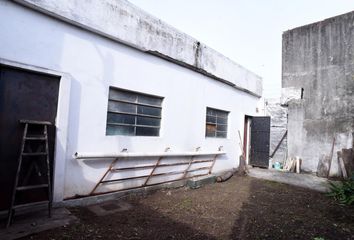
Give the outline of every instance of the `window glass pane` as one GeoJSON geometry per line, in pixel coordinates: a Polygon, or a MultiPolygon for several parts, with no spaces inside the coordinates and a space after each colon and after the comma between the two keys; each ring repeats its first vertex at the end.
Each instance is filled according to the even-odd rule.
{"type": "Polygon", "coordinates": [[[145,95],[139,95],[138,98],[138,103],[153,105],[157,106],[161,106],[162,100],[161,98],[147,96],[145,95]]]}
{"type": "Polygon", "coordinates": [[[138,116],[137,119],[137,125],[141,125],[154,126],[160,126],[160,122],[161,120],[156,118],[142,117],[138,116]]]}
{"type": "Polygon", "coordinates": [[[216,116],[216,114],[215,110],[211,109],[212,108],[207,108],[207,115],[216,116]]]}
{"type": "Polygon", "coordinates": [[[137,95],[136,93],[132,93],[120,90],[114,89],[111,88],[109,92],[109,99],[120,100],[131,102],[137,102],[137,95]]]}
{"type": "Polygon", "coordinates": [[[222,125],[218,124],[217,126],[217,130],[220,131],[227,131],[227,125],[222,125]]]}
{"type": "Polygon", "coordinates": [[[111,111],[120,112],[131,113],[136,114],[137,108],[137,106],[132,104],[116,102],[112,101],[109,101],[108,106],[108,110],[111,111]]]}
{"type": "Polygon", "coordinates": [[[208,132],[208,130],[206,133],[206,137],[215,137],[215,133],[217,132],[208,132]]]}
{"type": "Polygon", "coordinates": [[[211,137],[209,136],[214,137],[215,135],[216,129],[216,125],[214,124],[206,124],[206,136],[211,137]]]}
{"type": "Polygon", "coordinates": [[[217,137],[226,138],[227,136],[227,124],[228,112],[220,110],[209,108],[207,108],[206,125],[206,136],[209,137],[217,137]]]}
{"type": "Polygon", "coordinates": [[[222,111],[218,111],[217,114],[217,116],[223,118],[227,118],[228,114],[227,112],[222,111]]]}
{"type": "Polygon", "coordinates": [[[159,136],[159,128],[140,127],[136,127],[136,135],[139,136],[159,136]]]}
{"type": "Polygon", "coordinates": [[[161,115],[161,110],[162,109],[158,108],[143,106],[138,106],[138,114],[141,114],[155,116],[160,117],[161,115]]]}
{"type": "Polygon", "coordinates": [[[219,137],[226,138],[227,137],[227,133],[225,132],[216,132],[216,136],[219,137]]]}
{"type": "Polygon", "coordinates": [[[107,123],[114,123],[131,124],[135,124],[135,116],[122,114],[108,113],[107,116],[107,123]]]}
{"type": "Polygon", "coordinates": [[[134,127],[126,126],[119,126],[107,125],[106,131],[106,135],[134,135],[134,127]]]}
{"type": "Polygon", "coordinates": [[[217,117],[217,123],[220,124],[227,124],[227,118],[225,118],[217,117]]]}
{"type": "Polygon", "coordinates": [[[206,119],[207,123],[216,123],[216,117],[215,116],[211,116],[207,115],[206,119]]]}
{"type": "Polygon", "coordinates": [[[128,135],[151,136],[159,136],[159,133],[161,121],[161,105],[164,98],[152,96],[145,94],[110,88],[109,91],[108,107],[106,127],[106,135],[128,135]],[[145,106],[140,106],[140,104],[150,105],[153,107],[145,106]],[[137,127],[139,126],[145,126],[143,127],[137,127]],[[147,116],[140,116],[145,115],[147,116]]]}

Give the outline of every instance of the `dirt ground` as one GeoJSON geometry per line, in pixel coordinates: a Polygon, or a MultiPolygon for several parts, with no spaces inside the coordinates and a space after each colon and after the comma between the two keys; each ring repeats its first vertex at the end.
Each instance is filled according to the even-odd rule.
{"type": "Polygon", "coordinates": [[[131,206],[130,210],[120,211],[104,216],[98,216],[87,208],[71,208],[72,213],[80,219],[79,223],[44,232],[30,236],[23,239],[178,239],[312,239],[342,239],[354,239],[354,207],[342,206],[335,203],[323,194],[316,192],[283,184],[260,180],[248,177],[233,177],[229,181],[205,186],[195,190],[185,188],[165,190],[161,190],[145,196],[131,196],[122,200],[131,206]]]}

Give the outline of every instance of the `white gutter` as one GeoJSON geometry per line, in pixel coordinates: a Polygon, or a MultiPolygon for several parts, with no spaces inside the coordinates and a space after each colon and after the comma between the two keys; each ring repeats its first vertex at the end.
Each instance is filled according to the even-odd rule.
{"type": "Polygon", "coordinates": [[[198,152],[196,151],[194,152],[128,152],[106,153],[94,153],[76,152],[73,157],[76,159],[98,159],[109,158],[128,157],[167,157],[188,156],[195,156],[216,155],[222,155],[227,153],[223,151],[202,152],[198,152]]]}

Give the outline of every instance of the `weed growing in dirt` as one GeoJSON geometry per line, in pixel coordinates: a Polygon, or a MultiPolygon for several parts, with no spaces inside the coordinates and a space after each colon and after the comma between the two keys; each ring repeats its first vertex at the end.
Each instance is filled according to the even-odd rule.
{"type": "Polygon", "coordinates": [[[190,209],[188,208],[192,207],[192,200],[190,199],[185,199],[179,203],[178,207],[181,209],[190,209]]]}
{"type": "Polygon", "coordinates": [[[327,195],[334,198],[337,201],[341,204],[350,205],[354,204],[354,173],[353,173],[351,178],[347,180],[345,180],[337,184],[333,183],[330,183],[330,191],[327,195]]]}

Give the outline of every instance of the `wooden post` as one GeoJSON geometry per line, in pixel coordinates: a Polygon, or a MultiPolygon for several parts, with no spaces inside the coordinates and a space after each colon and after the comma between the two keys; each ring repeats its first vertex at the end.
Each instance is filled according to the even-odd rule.
{"type": "Polygon", "coordinates": [[[335,142],[335,136],[333,139],[331,151],[329,158],[329,165],[327,174],[327,178],[329,177],[331,166],[333,155],[334,148],[335,142]]]}
{"type": "Polygon", "coordinates": [[[270,158],[273,158],[278,149],[283,141],[287,135],[287,130],[286,130],[280,141],[277,145],[273,152],[270,156],[270,158]]]}
{"type": "Polygon", "coordinates": [[[239,130],[238,129],[238,133],[240,141],[239,145],[240,145],[241,150],[242,154],[244,156],[244,160],[246,156],[245,157],[244,145],[242,141],[241,135],[239,130]]]}
{"type": "Polygon", "coordinates": [[[238,169],[239,174],[244,175],[242,174],[248,173],[248,170],[246,162],[246,154],[244,150],[245,148],[244,143],[242,143],[242,140],[241,135],[239,130],[238,129],[239,140],[240,138],[240,143],[239,143],[242,154],[239,159],[239,171],[238,169]]]}
{"type": "Polygon", "coordinates": [[[338,158],[338,164],[340,168],[342,175],[344,179],[347,179],[348,177],[347,171],[346,171],[344,162],[342,156],[342,152],[340,151],[337,152],[338,158]]]}
{"type": "Polygon", "coordinates": [[[300,173],[301,169],[301,160],[297,155],[296,160],[296,173],[300,173]]]}

